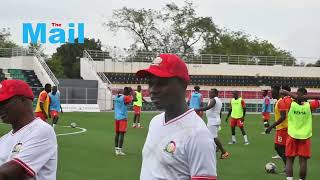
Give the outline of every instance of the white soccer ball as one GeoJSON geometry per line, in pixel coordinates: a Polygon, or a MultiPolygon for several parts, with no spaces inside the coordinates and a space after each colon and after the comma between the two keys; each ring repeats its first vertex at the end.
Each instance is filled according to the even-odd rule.
{"type": "Polygon", "coordinates": [[[71,128],[76,128],[77,126],[78,125],[74,122],[73,121],[70,125],[71,128]]]}
{"type": "Polygon", "coordinates": [[[270,162],[265,165],[265,169],[267,173],[275,173],[276,171],[276,167],[275,163],[270,162]]]}

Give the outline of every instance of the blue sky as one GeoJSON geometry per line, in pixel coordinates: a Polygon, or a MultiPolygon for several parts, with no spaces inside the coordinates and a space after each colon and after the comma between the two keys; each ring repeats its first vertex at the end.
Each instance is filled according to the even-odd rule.
{"type": "MultiPolygon", "coordinates": [[[[211,16],[217,25],[232,30],[241,30],[259,38],[268,40],[277,46],[292,52],[297,57],[313,57],[312,60],[320,56],[320,24],[317,22],[320,17],[320,1],[314,0],[208,0],[193,0],[196,7],[197,14],[201,16],[211,16]]],[[[123,32],[116,34],[108,31],[102,24],[112,18],[112,10],[121,8],[125,6],[133,8],[150,8],[160,10],[166,3],[173,2],[179,5],[183,5],[183,0],[177,0],[173,1],[163,0],[152,1],[148,0],[119,0],[115,1],[97,0],[84,1],[78,0],[57,0],[53,1],[43,0],[1,0],[0,13],[0,28],[9,27],[12,34],[11,39],[22,46],[22,22],[45,22],[49,23],[54,22],[65,24],[72,22],[84,22],[86,26],[85,32],[86,36],[93,38],[99,38],[104,45],[115,46],[126,48],[133,42],[129,35],[123,32]]],[[[57,46],[49,45],[45,45],[47,53],[53,53],[57,46]]]]}

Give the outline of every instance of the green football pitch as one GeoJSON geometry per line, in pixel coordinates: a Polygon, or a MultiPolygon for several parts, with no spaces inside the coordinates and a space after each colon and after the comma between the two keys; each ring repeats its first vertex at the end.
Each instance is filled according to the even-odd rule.
{"type": "MultiPolygon", "coordinates": [[[[70,125],[71,122],[76,122],[78,126],[88,130],[84,133],[62,136],[58,136],[59,151],[58,180],[138,180],[141,166],[141,152],[147,133],[149,123],[154,113],[142,113],[143,129],[133,129],[129,127],[125,138],[124,151],[128,155],[121,157],[114,155],[114,133],[113,126],[114,124],[112,111],[104,113],[66,113],[61,115],[60,126],[56,128],[57,135],[81,131],[81,130],[62,126],[70,125]]],[[[243,145],[243,138],[238,128],[237,135],[238,144],[234,145],[226,145],[230,138],[230,130],[228,125],[223,121],[220,133],[220,138],[226,148],[231,154],[230,159],[221,160],[219,159],[217,163],[219,180],[282,180],[286,179],[284,175],[278,174],[267,174],[264,169],[265,164],[269,162],[276,163],[278,171],[283,171],[282,161],[271,159],[275,154],[273,147],[273,134],[269,135],[261,135],[262,128],[261,115],[247,115],[246,122],[246,129],[251,143],[248,147],[243,145]]],[[[320,168],[320,116],[315,116],[312,143],[312,149],[313,155],[309,162],[308,173],[308,179],[313,180],[319,179],[320,175],[319,166],[320,168]]],[[[0,136],[8,131],[9,127],[0,123],[0,136]]],[[[298,161],[295,162],[295,179],[298,179],[298,161]]],[[[132,113],[129,116],[129,126],[132,122],[132,113]]]]}

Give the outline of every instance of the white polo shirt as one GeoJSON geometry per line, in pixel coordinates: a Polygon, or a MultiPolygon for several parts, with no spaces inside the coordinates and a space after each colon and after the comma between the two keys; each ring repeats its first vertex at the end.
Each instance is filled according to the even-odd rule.
{"type": "Polygon", "coordinates": [[[192,108],[183,114],[165,123],[165,113],[155,116],[150,123],[148,135],[144,145],[142,155],[143,155],[142,166],[140,177],[140,180],[188,180],[197,178],[202,179],[216,180],[217,173],[216,172],[216,147],[209,131],[202,119],[197,115],[192,108]]]}
{"type": "MultiPolygon", "coordinates": [[[[212,125],[217,126],[221,124],[220,112],[221,112],[222,105],[222,101],[218,97],[214,97],[214,98],[216,102],[214,106],[210,109],[206,111],[206,114],[208,121],[207,125],[209,126],[212,125]]],[[[211,99],[210,100],[211,102],[211,99]]]]}
{"type": "Polygon", "coordinates": [[[12,131],[0,138],[0,165],[10,161],[17,163],[25,169],[27,174],[34,180],[56,180],[57,160],[57,142],[56,135],[53,129],[49,124],[38,118],[22,128],[18,131],[13,134],[12,135],[12,131]]]}

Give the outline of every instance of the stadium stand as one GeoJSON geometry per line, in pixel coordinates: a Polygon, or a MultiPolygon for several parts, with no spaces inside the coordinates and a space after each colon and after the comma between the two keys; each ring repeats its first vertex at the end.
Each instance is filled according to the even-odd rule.
{"type": "MultiPolygon", "coordinates": [[[[294,64],[288,60],[280,57],[270,56],[226,55],[213,55],[208,55],[188,56],[183,58],[187,64],[191,80],[190,84],[187,89],[186,98],[188,98],[195,85],[200,85],[205,103],[208,99],[208,90],[212,88],[217,88],[220,92],[219,96],[223,99],[223,111],[229,111],[230,101],[232,97],[232,91],[237,90],[240,92],[240,96],[246,100],[247,112],[261,112],[262,108],[262,94],[261,90],[270,90],[270,86],[275,85],[282,85],[286,84],[292,87],[294,92],[299,87],[307,87],[310,94],[320,94],[320,72],[318,67],[307,67],[294,64]]],[[[140,79],[135,76],[136,71],[142,69],[147,68],[156,56],[156,53],[136,53],[135,55],[107,57],[104,52],[90,51],[85,50],[81,59],[81,71],[83,79],[97,79],[101,85],[101,81],[105,84],[112,90],[111,95],[116,95],[117,89],[129,86],[134,89],[138,84],[142,85],[143,95],[148,100],[150,97],[147,91],[147,83],[146,79],[140,79]]],[[[143,110],[155,110],[151,103],[148,103],[143,106],[143,110]]]]}
{"type": "MultiPolygon", "coordinates": [[[[293,87],[301,87],[316,88],[320,88],[320,78],[312,77],[270,77],[264,76],[266,77],[248,76],[234,76],[212,75],[191,75],[191,84],[194,85],[220,86],[262,86],[262,85],[266,86],[270,86],[276,84],[289,84],[293,87]]],[[[137,79],[134,73],[105,73],[106,77],[114,84],[146,84],[146,79],[137,79]]]]}
{"type": "Polygon", "coordinates": [[[2,69],[0,69],[0,81],[2,81],[6,79],[5,76],[5,74],[4,74],[2,69]]]}
{"type": "Polygon", "coordinates": [[[35,97],[34,106],[37,100],[37,95],[42,91],[43,87],[38,78],[33,70],[14,69],[0,69],[1,72],[0,77],[1,80],[8,79],[17,79],[25,81],[31,86],[35,97]]]}

